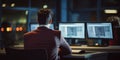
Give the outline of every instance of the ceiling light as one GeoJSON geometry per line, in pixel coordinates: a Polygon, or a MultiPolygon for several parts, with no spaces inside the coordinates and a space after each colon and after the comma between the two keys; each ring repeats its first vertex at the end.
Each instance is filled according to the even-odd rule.
{"type": "Polygon", "coordinates": [[[28,11],[26,9],[25,14],[28,15],[28,11]]]}
{"type": "Polygon", "coordinates": [[[115,9],[107,9],[103,11],[107,14],[115,14],[119,12],[115,9]]]}
{"type": "Polygon", "coordinates": [[[6,6],[5,2],[3,5],[2,3],[2,7],[6,7],[6,6]]]}
{"type": "Polygon", "coordinates": [[[43,5],[43,8],[48,8],[48,6],[47,5],[43,5]]]}
{"type": "Polygon", "coordinates": [[[15,5],[15,3],[13,3],[12,2],[11,7],[14,7],[15,5]]]}

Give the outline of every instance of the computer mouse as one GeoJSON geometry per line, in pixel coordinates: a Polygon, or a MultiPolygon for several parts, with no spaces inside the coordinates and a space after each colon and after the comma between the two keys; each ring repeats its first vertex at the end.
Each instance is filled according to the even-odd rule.
{"type": "Polygon", "coordinates": [[[82,54],[86,52],[85,50],[81,50],[80,49],[79,54],[82,54]]]}

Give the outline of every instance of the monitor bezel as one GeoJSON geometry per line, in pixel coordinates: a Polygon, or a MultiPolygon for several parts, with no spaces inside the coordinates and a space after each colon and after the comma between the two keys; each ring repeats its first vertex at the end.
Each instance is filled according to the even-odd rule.
{"type": "Polygon", "coordinates": [[[58,30],[60,30],[60,26],[59,28],[60,24],[70,24],[79,23],[83,23],[84,24],[84,38],[79,38],[67,37],[63,37],[66,39],[86,39],[86,33],[85,32],[86,32],[85,28],[86,28],[85,24],[86,26],[85,22],[59,22],[58,26],[58,30]]]}
{"type": "Polygon", "coordinates": [[[104,39],[109,40],[114,39],[114,34],[112,22],[86,22],[86,38],[91,39],[104,39]],[[87,23],[110,23],[111,24],[111,28],[112,32],[111,30],[112,34],[112,38],[101,38],[95,37],[97,38],[93,37],[89,37],[88,32],[87,23]]]}

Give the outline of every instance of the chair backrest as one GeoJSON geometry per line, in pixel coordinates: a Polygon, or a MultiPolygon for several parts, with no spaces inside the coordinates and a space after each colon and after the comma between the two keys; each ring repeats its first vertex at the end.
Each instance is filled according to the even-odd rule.
{"type": "Polygon", "coordinates": [[[6,53],[8,60],[48,60],[47,51],[44,49],[26,49],[28,50],[24,49],[8,49],[7,48],[6,53]]]}
{"type": "Polygon", "coordinates": [[[48,60],[47,51],[44,49],[33,49],[29,50],[24,50],[25,56],[27,59],[25,60],[48,60]]]}

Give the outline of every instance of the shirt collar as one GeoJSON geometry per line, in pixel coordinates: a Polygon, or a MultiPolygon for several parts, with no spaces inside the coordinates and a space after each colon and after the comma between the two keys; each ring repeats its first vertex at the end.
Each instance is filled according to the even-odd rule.
{"type": "Polygon", "coordinates": [[[39,27],[45,27],[49,28],[50,26],[50,24],[46,24],[48,25],[39,25],[39,27]]]}

